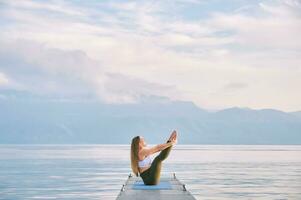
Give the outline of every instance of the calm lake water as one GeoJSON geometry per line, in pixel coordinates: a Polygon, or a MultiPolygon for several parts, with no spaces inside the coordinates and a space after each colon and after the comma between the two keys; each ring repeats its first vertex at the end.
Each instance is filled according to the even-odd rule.
{"type": "MultiPolygon", "coordinates": [[[[129,151],[129,145],[0,145],[0,199],[98,199],[115,199],[130,172],[129,151]]],[[[198,199],[301,199],[301,146],[261,146],[229,145],[176,145],[168,158],[164,162],[161,176],[170,176],[174,171],[180,181],[186,184],[188,190],[198,199]]]]}

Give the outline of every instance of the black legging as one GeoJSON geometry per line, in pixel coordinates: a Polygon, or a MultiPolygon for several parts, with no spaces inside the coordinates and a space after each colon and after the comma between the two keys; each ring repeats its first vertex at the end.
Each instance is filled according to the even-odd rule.
{"type": "MultiPolygon", "coordinates": [[[[141,178],[142,178],[145,185],[155,185],[159,183],[161,170],[162,161],[166,159],[168,156],[171,150],[172,146],[169,147],[161,151],[159,155],[153,160],[151,165],[149,169],[146,170],[140,174],[141,178]]],[[[171,141],[169,140],[168,140],[167,143],[171,141]]]]}

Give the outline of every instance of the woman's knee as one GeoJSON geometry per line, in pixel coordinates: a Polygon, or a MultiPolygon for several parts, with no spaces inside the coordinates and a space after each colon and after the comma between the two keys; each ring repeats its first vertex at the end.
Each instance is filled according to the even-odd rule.
{"type": "Polygon", "coordinates": [[[153,164],[159,165],[158,164],[162,163],[162,162],[164,159],[165,158],[161,155],[159,155],[154,159],[153,164]]]}
{"type": "Polygon", "coordinates": [[[169,148],[162,151],[158,156],[161,161],[165,160],[168,156],[171,150],[171,147],[169,147],[169,148]]]}

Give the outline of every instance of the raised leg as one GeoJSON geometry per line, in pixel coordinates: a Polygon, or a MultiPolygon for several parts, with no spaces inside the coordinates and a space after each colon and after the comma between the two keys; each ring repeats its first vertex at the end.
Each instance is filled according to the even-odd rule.
{"type": "MultiPolygon", "coordinates": [[[[172,148],[172,146],[169,147],[161,151],[159,155],[155,157],[157,158],[154,159],[155,162],[156,159],[161,161],[165,160],[168,156],[172,148]]],[[[171,141],[169,140],[168,140],[167,143],[171,141]]]]}
{"type": "MultiPolygon", "coordinates": [[[[168,156],[172,148],[172,146],[169,147],[161,151],[159,155],[154,159],[149,170],[149,172],[148,176],[144,181],[145,184],[148,185],[155,185],[159,183],[161,171],[162,161],[166,159],[168,156]]],[[[167,141],[167,142],[168,143],[170,140],[167,141]]]]}

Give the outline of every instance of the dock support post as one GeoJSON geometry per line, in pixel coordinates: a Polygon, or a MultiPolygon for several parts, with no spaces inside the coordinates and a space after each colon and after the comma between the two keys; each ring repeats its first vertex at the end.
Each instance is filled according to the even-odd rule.
{"type": "Polygon", "coordinates": [[[125,185],[123,183],[121,190],[121,191],[125,191],[124,190],[125,185]]]}

